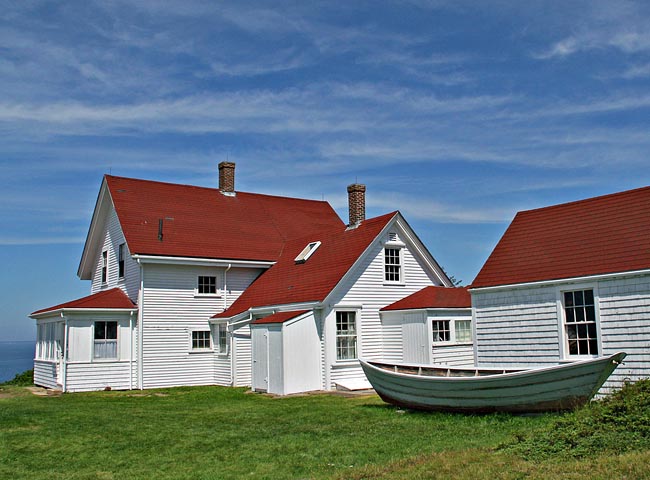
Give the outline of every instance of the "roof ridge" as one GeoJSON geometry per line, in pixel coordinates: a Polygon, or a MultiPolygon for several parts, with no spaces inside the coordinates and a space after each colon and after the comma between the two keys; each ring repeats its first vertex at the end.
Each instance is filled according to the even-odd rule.
{"type": "Polygon", "coordinates": [[[624,196],[640,192],[646,190],[650,190],[650,186],[641,187],[602,195],[566,202],[548,206],[518,211],[517,214],[524,214],[534,212],[551,210],[587,203],[593,203],[610,199],[610,198],[624,196]]]}
{"type": "MultiPolygon", "coordinates": [[[[220,188],[189,184],[185,183],[179,183],[157,180],[143,179],[132,177],[128,177],[105,174],[104,177],[109,178],[155,184],[172,186],[173,187],[180,187],[203,190],[206,190],[214,192],[220,192],[220,188]]],[[[271,194],[245,191],[236,191],[235,193],[239,195],[246,195],[264,197],[282,199],[329,204],[329,202],[325,200],[320,200],[271,194]]]]}

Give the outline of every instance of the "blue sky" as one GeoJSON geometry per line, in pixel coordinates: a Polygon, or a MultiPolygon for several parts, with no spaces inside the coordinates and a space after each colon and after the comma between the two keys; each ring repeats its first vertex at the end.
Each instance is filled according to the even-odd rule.
{"type": "Polygon", "coordinates": [[[425,0],[370,2],[218,2],[133,0],[45,2],[0,0],[0,258],[2,262],[0,340],[31,339],[35,333],[30,311],[86,295],[90,286],[75,275],[103,173],[216,187],[218,162],[225,160],[237,162],[237,190],[328,200],[347,219],[346,185],[356,181],[367,184],[368,216],[399,209],[447,272],[469,285],[517,210],[533,208],[649,185],[650,177],[650,1],[501,1],[425,0]]]}

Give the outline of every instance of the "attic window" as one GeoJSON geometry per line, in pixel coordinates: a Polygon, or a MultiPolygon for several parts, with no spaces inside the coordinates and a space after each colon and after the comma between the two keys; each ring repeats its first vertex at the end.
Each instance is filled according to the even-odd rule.
{"type": "Polygon", "coordinates": [[[321,244],[320,240],[315,242],[310,242],[300,253],[295,259],[295,263],[305,263],[310,256],[316,251],[321,244]]]}

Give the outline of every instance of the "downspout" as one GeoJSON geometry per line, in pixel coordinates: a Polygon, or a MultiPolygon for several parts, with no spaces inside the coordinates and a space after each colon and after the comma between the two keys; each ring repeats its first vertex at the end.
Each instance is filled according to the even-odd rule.
{"type": "Polygon", "coordinates": [[[140,286],[138,296],[138,309],[137,330],[138,334],[137,343],[137,367],[138,389],[143,390],[144,381],[143,380],[143,314],[144,292],[144,279],[143,266],[139,258],[136,260],[140,268],[140,286]]]}
{"type": "Polygon", "coordinates": [[[224,285],[223,290],[224,304],[223,309],[224,307],[224,311],[228,308],[227,299],[228,292],[227,285],[227,274],[230,269],[231,269],[232,265],[232,264],[229,263],[225,271],[224,272],[224,285]]]}
{"type": "Polygon", "coordinates": [[[130,345],[129,352],[130,350],[129,361],[129,390],[133,390],[133,310],[130,313],[129,323],[130,341],[130,345]]]}
{"type": "Polygon", "coordinates": [[[62,372],[62,392],[64,393],[66,392],[67,376],[67,363],[68,357],[67,359],[68,349],[68,318],[64,314],[62,310],[61,317],[64,321],[64,343],[63,347],[62,372]]]}
{"type": "MultiPolygon", "coordinates": [[[[234,347],[234,338],[233,332],[231,332],[228,345],[228,352],[231,358],[230,385],[235,387],[235,369],[236,367],[234,347]]],[[[224,276],[223,297],[224,297],[223,308],[224,312],[228,308],[227,299],[228,290],[227,287],[227,275],[228,271],[232,268],[232,264],[230,262],[224,272],[224,276]]],[[[226,332],[227,336],[230,328],[229,322],[226,325],[226,332]]]]}

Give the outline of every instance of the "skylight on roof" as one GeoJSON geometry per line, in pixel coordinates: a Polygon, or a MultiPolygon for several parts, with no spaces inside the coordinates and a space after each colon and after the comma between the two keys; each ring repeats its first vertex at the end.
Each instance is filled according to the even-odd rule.
{"type": "Polygon", "coordinates": [[[302,263],[306,262],[309,257],[316,251],[321,244],[320,240],[315,242],[310,242],[300,253],[295,259],[295,263],[302,263]]]}

